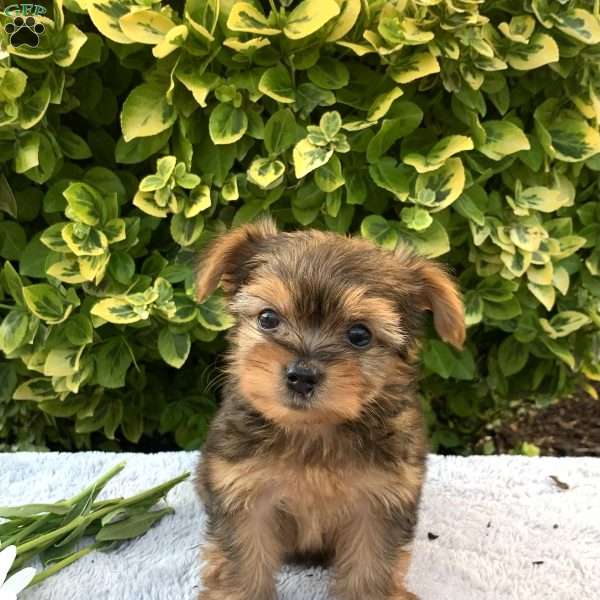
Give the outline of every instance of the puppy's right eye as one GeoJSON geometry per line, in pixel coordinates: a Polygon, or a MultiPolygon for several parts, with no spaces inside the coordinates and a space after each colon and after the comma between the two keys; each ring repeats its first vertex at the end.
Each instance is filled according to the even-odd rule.
{"type": "Polygon", "coordinates": [[[258,317],[258,324],[261,329],[266,330],[272,330],[278,327],[280,323],[280,317],[274,310],[270,309],[266,309],[261,312],[258,317]]]}

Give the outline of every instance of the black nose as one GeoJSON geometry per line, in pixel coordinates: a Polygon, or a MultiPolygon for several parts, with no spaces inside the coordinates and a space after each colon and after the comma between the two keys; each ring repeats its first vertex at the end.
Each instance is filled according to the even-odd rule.
{"type": "Polygon", "coordinates": [[[300,361],[292,362],[286,369],[287,387],[292,391],[306,396],[313,392],[321,377],[321,373],[315,368],[300,361]]]}

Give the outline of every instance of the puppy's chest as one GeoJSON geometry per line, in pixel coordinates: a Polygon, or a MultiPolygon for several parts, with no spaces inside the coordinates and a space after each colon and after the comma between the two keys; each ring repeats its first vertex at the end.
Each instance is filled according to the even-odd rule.
{"type": "Polygon", "coordinates": [[[355,499],[356,491],[349,478],[349,473],[345,470],[338,472],[316,467],[301,467],[284,465],[279,466],[272,473],[272,480],[275,487],[274,499],[280,507],[293,513],[305,512],[313,509],[324,510],[338,510],[343,505],[349,503],[355,499]]]}

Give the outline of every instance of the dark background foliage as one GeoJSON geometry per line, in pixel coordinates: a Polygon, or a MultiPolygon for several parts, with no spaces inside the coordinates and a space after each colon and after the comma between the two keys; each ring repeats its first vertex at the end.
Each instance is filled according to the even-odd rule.
{"type": "MultiPolygon", "coordinates": [[[[384,2],[349,0],[255,3],[196,0],[169,5],[145,0],[64,0],[36,19],[46,27],[35,48],[3,33],[0,51],[0,256],[5,261],[0,276],[0,444],[5,448],[194,448],[200,445],[218,398],[223,332],[232,324],[219,293],[198,307],[193,300],[194,261],[199,249],[215,234],[269,212],[285,228],[315,227],[362,235],[389,249],[402,242],[451,265],[465,293],[469,334],[465,352],[457,353],[429,332],[423,351],[422,397],[435,449],[454,452],[497,450],[486,431],[519,405],[545,404],[579,387],[595,395],[589,380],[599,380],[600,273],[598,175],[600,168],[600,23],[595,2],[554,0],[477,1],[455,0],[384,2]]],[[[535,452],[535,448],[514,442],[516,451],[535,452]]]]}

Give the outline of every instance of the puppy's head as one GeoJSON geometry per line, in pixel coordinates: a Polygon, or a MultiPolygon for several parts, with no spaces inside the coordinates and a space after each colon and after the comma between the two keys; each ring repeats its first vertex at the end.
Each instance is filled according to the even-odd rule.
{"type": "Polygon", "coordinates": [[[198,298],[203,301],[221,282],[237,320],[232,336],[233,346],[230,358],[230,371],[245,399],[267,418],[284,425],[340,422],[354,420],[376,399],[384,387],[405,383],[420,333],[421,316],[431,310],[438,335],[459,349],[465,338],[463,307],[456,285],[443,268],[402,248],[393,253],[383,250],[364,240],[347,238],[318,231],[279,233],[272,221],[267,220],[231,231],[215,241],[201,260],[197,288],[198,298]]]}

